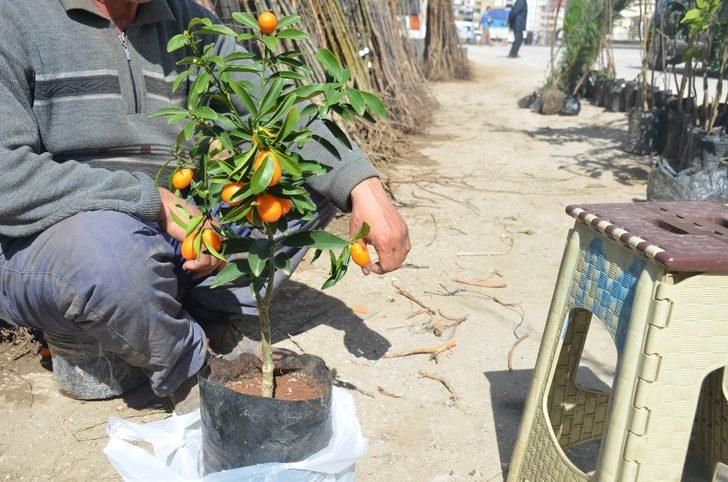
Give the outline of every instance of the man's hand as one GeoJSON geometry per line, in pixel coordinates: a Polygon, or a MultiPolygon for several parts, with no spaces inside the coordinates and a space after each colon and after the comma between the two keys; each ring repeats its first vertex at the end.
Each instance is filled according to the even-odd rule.
{"type": "Polygon", "coordinates": [[[365,221],[371,228],[369,235],[364,241],[373,245],[379,257],[379,261],[361,268],[365,275],[372,271],[378,274],[382,274],[393,271],[401,267],[411,247],[407,225],[390,201],[379,179],[375,178],[370,178],[357,185],[351,193],[352,209],[350,220],[350,230],[353,237],[365,221]]]}
{"type": "MultiPolygon", "coordinates": [[[[174,222],[170,213],[172,210],[181,219],[185,219],[185,215],[175,208],[175,195],[171,192],[163,188],[159,188],[162,205],[158,219],[161,229],[180,242],[184,241],[185,235],[185,230],[174,222]]],[[[184,263],[183,268],[194,273],[196,277],[204,277],[212,273],[222,266],[224,263],[218,259],[206,253],[201,253],[197,260],[189,260],[184,263]]],[[[182,206],[194,217],[202,214],[197,207],[188,203],[184,199],[176,198],[176,202],[182,206]]]]}

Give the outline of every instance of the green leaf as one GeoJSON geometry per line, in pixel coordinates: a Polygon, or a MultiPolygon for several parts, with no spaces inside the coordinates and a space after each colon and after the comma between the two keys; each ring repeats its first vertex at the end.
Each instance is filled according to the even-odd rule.
{"type": "Polygon", "coordinates": [[[324,250],[316,249],[313,257],[311,260],[310,264],[313,264],[321,255],[323,251],[324,250]]]}
{"type": "Polygon", "coordinates": [[[292,29],[287,29],[280,31],[277,35],[278,38],[282,39],[303,40],[308,38],[308,34],[302,30],[292,29]]]}
{"type": "Polygon", "coordinates": [[[316,141],[330,153],[339,160],[341,160],[341,156],[339,152],[333,144],[327,139],[321,136],[317,135],[313,135],[312,138],[316,141]]]}
{"type": "Polygon", "coordinates": [[[233,12],[232,16],[235,21],[241,24],[251,28],[255,30],[260,30],[257,20],[251,15],[247,13],[241,12],[233,12]]]}
{"type": "Polygon", "coordinates": [[[185,234],[185,236],[187,236],[196,230],[197,228],[204,219],[204,215],[200,215],[195,217],[191,219],[187,227],[185,234]]]}
{"type": "Polygon", "coordinates": [[[216,288],[230,283],[240,278],[250,274],[250,269],[247,260],[237,260],[228,263],[216,276],[212,281],[211,288],[216,288]]]}
{"type": "Polygon", "coordinates": [[[250,248],[248,255],[248,261],[252,274],[257,277],[260,276],[265,268],[266,262],[271,257],[271,244],[269,240],[261,238],[255,240],[250,248]]]}
{"type": "Polygon", "coordinates": [[[272,260],[273,266],[278,270],[282,272],[287,275],[291,275],[291,261],[288,256],[284,253],[278,253],[272,260]]]}
{"type": "Polygon", "coordinates": [[[367,237],[369,235],[370,231],[370,227],[365,221],[352,239],[354,240],[363,239],[367,237]]]}
{"type": "Polygon", "coordinates": [[[239,43],[244,41],[251,40],[255,38],[255,35],[245,32],[240,34],[236,37],[236,41],[239,43]]]}
{"type": "Polygon", "coordinates": [[[371,93],[367,92],[360,92],[364,98],[367,105],[374,114],[383,119],[387,119],[387,111],[386,107],[382,101],[375,95],[371,93]]]}
{"type": "Polygon", "coordinates": [[[155,118],[164,116],[168,116],[180,114],[187,115],[188,111],[185,109],[177,107],[168,107],[166,108],[161,108],[156,110],[149,115],[150,118],[155,118]]]}
{"type": "Polygon", "coordinates": [[[226,131],[222,131],[219,136],[220,141],[223,147],[226,151],[233,152],[234,150],[234,146],[231,139],[229,135],[226,131]]]}
{"type": "Polygon", "coordinates": [[[264,115],[268,112],[275,107],[276,104],[283,87],[283,79],[278,78],[271,82],[270,87],[261,101],[259,111],[260,115],[264,115]]]}
{"type": "Polygon", "coordinates": [[[244,85],[237,81],[232,81],[228,84],[233,90],[240,100],[251,115],[257,115],[258,110],[253,99],[247,91],[244,85]]]}
{"type": "Polygon", "coordinates": [[[245,51],[235,51],[223,57],[225,62],[229,62],[239,60],[247,60],[254,59],[255,55],[249,52],[245,51]]]}
{"type": "Polygon", "coordinates": [[[316,53],[316,57],[319,61],[331,75],[335,80],[340,81],[342,74],[342,67],[339,61],[330,50],[323,48],[316,53]]]}
{"type": "Polygon", "coordinates": [[[172,86],[172,92],[176,92],[182,82],[192,73],[193,69],[187,69],[178,75],[175,79],[172,86]]]}
{"type": "Polygon", "coordinates": [[[271,79],[280,78],[298,80],[302,81],[306,81],[307,77],[303,75],[296,72],[288,71],[279,71],[270,76],[271,79]]]}
{"type": "Polygon", "coordinates": [[[206,17],[202,17],[204,18],[193,18],[190,22],[188,26],[188,30],[192,30],[192,28],[198,25],[209,26],[213,24],[212,20],[206,17]]]}
{"type": "Polygon", "coordinates": [[[348,99],[352,106],[354,108],[358,115],[362,116],[365,111],[367,106],[366,101],[364,97],[360,91],[355,89],[350,88],[346,90],[348,99]]]}
{"type": "Polygon", "coordinates": [[[274,163],[270,156],[266,156],[261,166],[256,170],[251,179],[250,188],[252,194],[258,194],[264,191],[268,186],[273,176],[274,170],[275,168],[274,163]]]}
{"type": "MultiPolygon", "coordinates": [[[[245,253],[249,252],[255,240],[254,238],[240,238],[232,237],[225,241],[225,250],[227,254],[240,253],[245,253]]],[[[244,264],[247,265],[247,262],[244,264]]]]}
{"type": "Polygon", "coordinates": [[[201,106],[194,109],[193,114],[197,117],[207,120],[211,120],[215,121],[220,118],[219,114],[211,108],[207,106],[201,106]]]}
{"type": "Polygon", "coordinates": [[[307,100],[314,96],[319,95],[326,91],[326,84],[311,84],[309,85],[305,85],[297,88],[292,91],[296,95],[299,100],[307,100]]]}
{"type": "Polygon", "coordinates": [[[167,51],[171,53],[185,46],[189,45],[190,40],[187,34],[182,33],[174,36],[170,39],[167,45],[167,51]]]}
{"type": "Polygon", "coordinates": [[[220,24],[215,24],[208,26],[204,27],[199,30],[199,33],[204,34],[218,35],[222,35],[229,36],[234,38],[238,35],[235,31],[228,27],[224,25],[220,24]]]}
{"type": "Polygon", "coordinates": [[[291,132],[298,122],[300,117],[300,113],[296,107],[292,107],[288,112],[285,118],[282,126],[276,138],[277,141],[279,141],[287,136],[289,132],[291,132]]]}
{"type": "Polygon", "coordinates": [[[263,35],[262,39],[264,44],[268,50],[273,51],[274,51],[278,50],[279,46],[279,42],[278,38],[273,36],[267,35],[263,35]]]}
{"type": "Polygon", "coordinates": [[[282,170],[290,175],[295,177],[299,177],[303,174],[298,162],[293,158],[275,149],[274,151],[278,158],[282,170]]]}
{"type": "Polygon", "coordinates": [[[291,16],[286,16],[281,18],[278,22],[277,27],[278,29],[282,29],[287,26],[296,23],[300,21],[301,17],[296,15],[289,15],[291,16]]]}
{"type": "Polygon", "coordinates": [[[282,239],[280,243],[284,246],[298,248],[304,248],[304,247],[320,249],[339,249],[349,246],[350,241],[328,232],[327,231],[316,231],[296,232],[282,239]]]}
{"type": "Polygon", "coordinates": [[[337,140],[342,144],[350,151],[352,150],[352,145],[349,139],[347,134],[334,122],[328,119],[322,119],[322,121],[327,127],[337,140]]]}

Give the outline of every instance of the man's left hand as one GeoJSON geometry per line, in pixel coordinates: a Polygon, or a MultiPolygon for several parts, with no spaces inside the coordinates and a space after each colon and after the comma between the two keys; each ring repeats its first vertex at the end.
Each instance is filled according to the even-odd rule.
{"type": "Polygon", "coordinates": [[[353,237],[365,221],[370,226],[371,230],[365,241],[369,244],[373,245],[379,257],[378,261],[362,268],[365,275],[372,271],[378,274],[382,274],[396,270],[402,266],[411,248],[407,224],[392,204],[379,179],[375,178],[370,178],[357,185],[351,192],[352,210],[350,220],[350,230],[353,237]]]}

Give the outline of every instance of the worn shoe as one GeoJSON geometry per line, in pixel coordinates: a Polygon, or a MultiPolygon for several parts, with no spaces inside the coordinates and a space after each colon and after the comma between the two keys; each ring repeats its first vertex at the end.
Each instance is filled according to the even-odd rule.
{"type": "Polygon", "coordinates": [[[206,364],[199,372],[186,380],[172,393],[168,397],[174,411],[178,415],[183,415],[191,412],[199,408],[200,404],[200,397],[198,380],[198,376],[208,377],[210,373],[210,366],[206,364]]]}

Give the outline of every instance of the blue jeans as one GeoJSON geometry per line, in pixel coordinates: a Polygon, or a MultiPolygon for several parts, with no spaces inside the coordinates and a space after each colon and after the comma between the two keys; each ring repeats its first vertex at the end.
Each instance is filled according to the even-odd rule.
{"type": "MultiPolygon", "coordinates": [[[[0,239],[0,319],[19,326],[26,326],[63,334],[86,334],[98,341],[104,351],[116,353],[129,363],[142,369],[149,377],[152,389],[158,396],[166,396],[205,365],[206,355],[205,327],[214,328],[233,319],[257,314],[256,304],[248,286],[239,284],[210,290],[211,277],[200,282],[181,269],[180,243],[162,232],[156,224],[147,224],[131,216],[111,211],[79,212],[39,234],[30,238],[0,239]]],[[[327,201],[316,199],[319,210],[313,220],[292,225],[291,229],[321,229],[332,219],[337,209],[327,201]]],[[[306,249],[291,250],[293,268],[305,256],[306,249]]],[[[286,278],[280,272],[275,286],[286,278]]]]}

